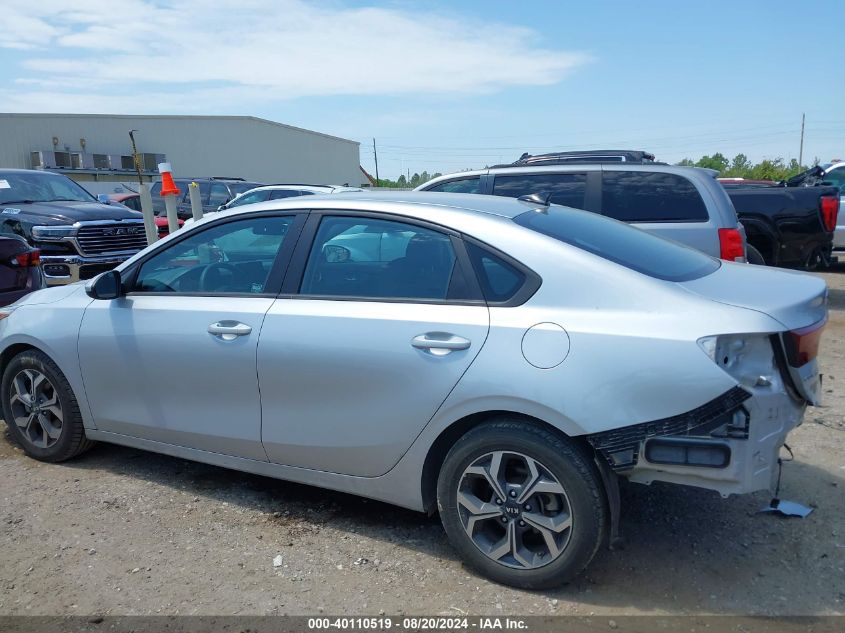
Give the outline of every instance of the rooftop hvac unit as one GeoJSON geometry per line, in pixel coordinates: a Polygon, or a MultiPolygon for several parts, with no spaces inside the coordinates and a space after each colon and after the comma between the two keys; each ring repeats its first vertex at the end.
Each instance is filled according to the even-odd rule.
{"type": "Polygon", "coordinates": [[[120,155],[120,166],[115,168],[122,170],[131,171],[135,169],[133,156],[129,155],[120,155]]]}
{"type": "Polygon", "coordinates": [[[159,163],[166,162],[166,156],[163,154],[149,153],[145,153],[141,155],[142,170],[147,171],[157,172],[159,163]]]}
{"type": "Polygon", "coordinates": [[[86,152],[80,152],[75,154],[78,158],[78,160],[79,168],[89,170],[94,170],[94,154],[86,152]]]}
{"type": "Polygon", "coordinates": [[[93,168],[97,170],[110,170],[110,163],[109,156],[105,154],[92,154],[92,158],[93,168]]]}
{"type": "Polygon", "coordinates": [[[83,154],[80,152],[70,152],[70,167],[74,169],[83,169],[83,154]]]}
{"type": "Polygon", "coordinates": [[[56,167],[55,156],[55,152],[51,151],[31,151],[31,165],[33,169],[52,169],[56,167]]]}
{"type": "Polygon", "coordinates": [[[54,152],[55,160],[55,168],[64,169],[70,169],[72,166],[71,160],[71,156],[70,152],[54,152]]]}

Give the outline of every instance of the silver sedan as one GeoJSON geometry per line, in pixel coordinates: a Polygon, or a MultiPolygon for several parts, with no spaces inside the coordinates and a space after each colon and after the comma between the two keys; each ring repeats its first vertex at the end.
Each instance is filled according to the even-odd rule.
{"type": "Polygon", "coordinates": [[[453,546],[469,564],[497,581],[523,587],[547,587],[569,580],[588,564],[607,534],[616,537],[620,513],[617,479],[670,482],[715,490],[724,496],[768,488],[777,470],[778,450],[821,391],[816,356],[827,313],[827,286],[814,276],[719,260],[596,214],[538,202],[472,195],[406,193],[295,198],[224,211],[177,232],[86,284],[43,289],[0,311],[0,400],[12,437],[34,458],[55,463],[75,457],[99,440],[375,498],[424,512],[438,511],[453,546]]]}

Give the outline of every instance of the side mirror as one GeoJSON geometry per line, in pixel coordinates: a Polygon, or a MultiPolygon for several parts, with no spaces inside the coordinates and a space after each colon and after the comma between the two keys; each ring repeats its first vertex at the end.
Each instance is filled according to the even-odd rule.
{"type": "Polygon", "coordinates": [[[108,194],[104,194],[102,193],[97,195],[97,200],[102,204],[110,204],[111,201],[108,194]]]}
{"type": "Polygon", "coordinates": [[[111,270],[102,273],[88,282],[85,289],[88,296],[94,299],[103,300],[108,300],[120,297],[122,293],[122,287],[120,273],[115,270],[111,270]]]}

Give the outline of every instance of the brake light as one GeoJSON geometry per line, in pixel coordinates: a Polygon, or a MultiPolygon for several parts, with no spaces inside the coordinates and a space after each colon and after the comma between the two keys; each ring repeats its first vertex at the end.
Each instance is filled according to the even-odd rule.
{"type": "Polygon", "coordinates": [[[821,337],[827,320],[826,318],[821,321],[808,327],[788,332],[784,335],[785,344],[787,355],[787,359],[790,365],[795,368],[803,366],[817,357],[821,337]]]}
{"type": "Polygon", "coordinates": [[[37,249],[16,255],[12,260],[11,264],[21,267],[32,267],[40,265],[40,251],[37,249]]]}
{"type": "Polygon", "coordinates": [[[826,231],[830,232],[834,231],[836,227],[840,203],[840,200],[838,196],[822,196],[820,199],[820,208],[823,221],[826,231]]]}
{"type": "Polygon", "coordinates": [[[745,261],[745,252],[742,235],[738,229],[732,229],[722,228],[718,230],[720,246],[720,258],[729,261],[745,261]]]}

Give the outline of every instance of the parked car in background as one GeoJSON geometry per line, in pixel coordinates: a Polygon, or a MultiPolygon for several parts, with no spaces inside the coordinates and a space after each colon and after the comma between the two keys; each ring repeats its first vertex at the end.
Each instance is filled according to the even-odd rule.
{"type": "Polygon", "coordinates": [[[21,237],[9,235],[0,235],[0,306],[5,306],[16,301],[27,294],[46,286],[40,266],[40,252],[32,247],[21,237]]]}
{"type": "Polygon", "coordinates": [[[147,245],[142,215],[121,205],[103,204],[75,182],[63,175],[46,171],[15,169],[0,169],[0,235],[10,234],[22,237],[34,248],[39,249],[42,269],[48,285],[60,285],[90,278],[121,263],[147,245]]]}
{"type": "Polygon", "coordinates": [[[99,440],[371,497],[421,511],[438,512],[453,546],[469,564],[499,582],[527,588],[549,587],[569,580],[589,563],[605,538],[618,536],[618,477],[641,483],[662,481],[714,490],[724,496],[767,489],[778,472],[779,450],[810,404],[819,404],[818,348],[827,313],[827,285],[814,275],[722,261],[595,213],[507,197],[402,192],[299,197],[236,208],[193,224],[86,285],[43,290],[0,312],[0,403],[12,437],[35,459],[56,463],[78,455],[99,440]]]}
{"type": "Polygon", "coordinates": [[[840,201],[838,218],[833,240],[834,249],[840,250],[845,249],[845,214],[843,214],[843,208],[845,208],[845,161],[837,161],[823,165],[824,174],[823,179],[825,183],[839,188],[840,201]]]}
{"type": "MultiPolygon", "coordinates": [[[[109,200],[119,203],[133,210],[142,211],[140,199],[140,194],[136,193],[122,193],[118,194],[109,194],[109,200]]],[[[169,224],[166,215],[155,215],[154,220],[159,238],[166,237],[169,233],[169,224]]],[[[181,228],[184,224],[185,220],[180,217],[177,222],[181,228]]]]}
{"type": "Polygon", "coordinates": [[[681,242],[710,255],[731,261],[746,261],[745,236],[729,197],[715,179],[716,172],[698,168],[673,166],[655,162],[652,154],[628,149],[557,153],[532,156],[525,154],[514,163],[481,170],[444,175],[419,186],[418,191],[489,194],[516,198],[537,193],[548,193],[550,202],[593,212],[632,224],[646,231],[681,242]]]}
{"type": "MultiPolygon", "coordinates": [[[[262,183],[253,182],[238,178],[216,177],[205,178],[175,179],[175,183],[180,191],[177,204],[177,212],[180,219],[192,218],[188,186],[194,181],[198,184],[204,214],[217,211],[219,207],[234,199],[238,195],[262,185],[262,183]]],[[[151,188],[151,192],[154,213],[158,216],[166,216],[165,202],[161,195],[161,182],[155,182],[151,188]]]]}
{"type": "Polygon", "coordinates": [[[751,262],[779,266],[793,266],[813,270],[831,264],[834,236],[840,204],[840,193],[838,188],[822,184],[827,178],[821,168],[813,168],[793,178],[782,182],[725,178],[719,180],[729,195],[740,221],[745,228],[749,251],[749,258],[751,262]]]}
{"type": "Polygon", "coordinates": [[[328,185],[284,184],[276,184],[257,187],[240,194],[232,200],[218,207],[220,211],[243,205],[305,195],[329,194],[347,192],[363,192],[362,188],[344,186],[328,185]]]}

